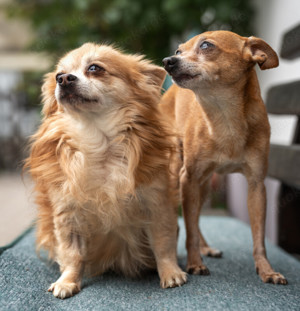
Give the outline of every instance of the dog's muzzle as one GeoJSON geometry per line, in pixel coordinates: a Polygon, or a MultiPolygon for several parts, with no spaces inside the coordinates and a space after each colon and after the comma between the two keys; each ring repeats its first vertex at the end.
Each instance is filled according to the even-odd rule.
{"type": "Polygon", "coordinates": [[[67,103],[77,102],[79,98],[80,97],[77,91],[78,79],[75,75],[69,74],[59,74],[56,78],[57,85],[59,86],[59,99],[63,101],[64,103],[69,102],[67,103]]]}

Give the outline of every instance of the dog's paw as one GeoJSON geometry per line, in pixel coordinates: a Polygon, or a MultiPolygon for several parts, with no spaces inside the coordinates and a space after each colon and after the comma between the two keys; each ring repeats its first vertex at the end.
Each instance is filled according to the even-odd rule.
{"type": "Polygon", "coordinates": [[[283,285],[287,285],[288,283],[285,277],[281,274],[276,272],[268,273],[260,273],[258,268],[256,271],[259,275],[263,282],[268,283],[278,284],[283,285]]]}
{"type": "Polygon", "coordinates": [[[187,281],[187,277],[186,273],[180,270],[178,271],[177,271],[161,277],[160,286],[163,288],[172,288],[180,286],[186,283],[187,281]]]}
{"type": "Polygon", "coordinates": [[[63,299],[70,297],[74,295],[80,291],[80,287],[77,283],[65,282],[58,281],[56,282],[51,284],[51,285],[48,290],[48,292],[52,292],[55,297],[63,299]]]}
{"type": "Polygon", "coordinates": [[[198,275],[210,275],[210,271],[209,270],[205,265],[201,264],[202,265],[188,265],[186,270],[189,274],[198,275]]]}
{"type": "Polygon", "coordinates": [[[222,251],[221,251],[217,249],[212,248],[208,246],[206,247],[201,247],[200,250],[201,255],[207,256],[210,257],[221,258],[222,256],[222,251]]]}

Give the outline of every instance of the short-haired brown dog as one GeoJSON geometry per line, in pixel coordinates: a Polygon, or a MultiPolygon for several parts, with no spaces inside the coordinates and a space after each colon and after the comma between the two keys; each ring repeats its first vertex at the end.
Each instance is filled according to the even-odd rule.
{"type": "Polygon", "coordinates": [[[194,274],[209,274],[208,269],[203,265],[200,253],[213,256],[221,256],[220,252],[208,246],[199,229],[198,222],[201,206],[205,199],[210,178],[214,172],[221,173],[240,172],[246,176],[248,183],[248,204],[253,240],[254,251],[253,253],[257,272],[263,281],[278,284],[288,284],[284,276],[274,271],[268,261],[264,244],[266,208],[266,194],[264,181],[267,171],[270,131],[267,113],[261,97],[257,76],[254,68],[257,63],[262,70],[278,66],[278,57],[271,47],[261,39],[254,37],[245,38],[228,31],[213,31],[203,33],[180,45],[175,56],[165,58],[163,62],[166,70],[172,77],[175,84],[165,94],[162,99],[161,108],[165,115],[169,115],[180,136],[178,145],[182,152],[181,156],[177,160],[176,167],[179,179],[181,197],[187,233],[186,245],[188,253],[187,272],[194,274]]]}

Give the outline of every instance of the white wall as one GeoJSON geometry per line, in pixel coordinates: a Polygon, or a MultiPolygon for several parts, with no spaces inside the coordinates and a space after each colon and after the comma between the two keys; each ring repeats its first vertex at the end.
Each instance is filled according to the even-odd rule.
{"type": "MultiPolygon", "coordinates": [[[[255,0],[254,2],[257,9],[257,15],[255,19],[254,24],[256,31],[255,35],[262,38],[268,43],[279,53],[283,34],[300,23],[300,0],[255,0]]],[[[270,86],[299,79],[300,79],[300,57],[296,60],[291,61],[280,59],[280,66],[275,69],[258,72],[263,99],[266,99],[266,93],[270,86]]],[[[247,203],[247,185],[244,177],[238,174],[234,174],[229,177],[229,204],[233,215],[248,223],[247,203]]],[[[268,202],[267,211],[266,234],[275,244],[277,241],[277,222],[278,212],[276,204],[279,184],[277,181],[267,178],[266,183],[268,196],[267,197],[268,202]]],[[[272,132],[271,139],[271,143],[289,144],[291,141],[295,123],[295,117],[281,117],[269,116],[272,132]]]]}

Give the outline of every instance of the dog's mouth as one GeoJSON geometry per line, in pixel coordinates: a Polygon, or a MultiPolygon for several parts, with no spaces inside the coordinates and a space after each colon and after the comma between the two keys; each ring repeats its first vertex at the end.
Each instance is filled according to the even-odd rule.
{"type": "Polygon", "coordinates": [[[172,74],[172,77],[175,82],[179,82],[192,80],[199,76],[200,76],[200,74],[190,75],[192,74],[188,74],[184,73],[186,74],[172,74]]]}
{"type": "Polygon", "coordinates": [[[85,103],[94,103],[98,102],[98,100],[93,98],[89,98],[75,92],[61,92],[59,98],[62,103],[74,104],[85,103]]]}

